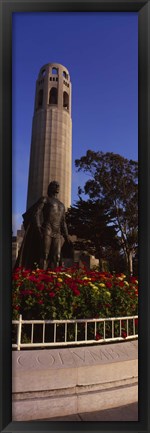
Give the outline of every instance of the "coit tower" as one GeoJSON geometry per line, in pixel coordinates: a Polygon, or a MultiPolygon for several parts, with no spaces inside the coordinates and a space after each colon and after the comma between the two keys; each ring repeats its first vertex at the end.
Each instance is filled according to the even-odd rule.
{"type": "Polygon", "coordinates": [[[58,181],[60,185],[60,192],[58,197],[64,204],[66,209],[71,205],[71,182],[72,150],[72,131],[71,108],[71,84],[69,72],[63,65],[56,63],[50,63],[43,66],[40,70],[36,83],[35,101],[32,128],[32,132],[30,158],[28,186],[27,203],[27,209],[31,206],[42,196],[47,195],[47,188],[49,183],[54,180],[58,181]]]}

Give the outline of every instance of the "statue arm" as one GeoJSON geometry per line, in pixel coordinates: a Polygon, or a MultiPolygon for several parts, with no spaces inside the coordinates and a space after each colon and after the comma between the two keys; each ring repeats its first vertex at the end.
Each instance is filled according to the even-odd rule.
{"type": "Polygon", "coordinates": [[[63,237],[64,235],[65,240],[70,241],[68,231],[66,222],[65,217],[65,210],[64,208],[63,217],[62,215],[61,230],[63,237]]]}
{"type": "Polygon", "coordinates": [[[38,204],[35,212],[33,218],[33,223],[39,230],[41,229],[42,221],[42,212],[44,205],[46,201],[46,200],[47,199],[44,198],[40,199],[40,200],[38,204]]]}

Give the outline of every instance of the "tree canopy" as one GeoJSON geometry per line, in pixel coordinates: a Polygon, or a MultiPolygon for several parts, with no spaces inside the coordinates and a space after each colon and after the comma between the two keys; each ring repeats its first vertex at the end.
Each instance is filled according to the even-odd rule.
{"type": "Polygon", "coordinates": [[[137,249],[138,241],[138,163],[135,161],[127,159],[120,155],[108,152],[106,153],[88,150],[86,155],[75,161],[75,164],[79,171],[82,170],[88,174],[89,178],[85,184],[83,191],[79,186],[79,198],[82,199],[82,192],[88,195],[90,200],[97,206],[97,203],[101,203],[106,216],[113,223],[114,227],[117,232],[120,244],[120,248],[123,250],[126,260],[128,268],[132,274],[132,265],[133,257],[137,249]]]}
{"type": "Polygon", "coordinates": [[[94,201],[90,199],[86,201],[80,199],[75,206],[70,208],[66,216],[67,223],[70,234],[76,234],[78,240],[76,244],[76,249],[81,249],[88,252],[93,255],[98,259],[107,258],[107,254],[108,248],[118,249],[118,243],[117,239],[116,232],[114,225],[110,225],[110,219],[104,209],[102,203],[98,200],[94,201]]]}

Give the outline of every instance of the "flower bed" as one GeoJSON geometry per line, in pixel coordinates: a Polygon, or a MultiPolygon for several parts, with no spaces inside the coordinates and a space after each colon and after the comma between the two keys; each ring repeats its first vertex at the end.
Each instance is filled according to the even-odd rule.
{"type": "Polygon", "coordinates": [[[65,270],[58,268],[54,271],[49,270],[45,271],[38,269],[32,271],[19,268],[13,273],[12,284],[12,295],[13,319],[17,319],[19,314],[23,314],[23,318],[40,319],[67,319],[107,317],[134,315],[138,314],[138,280],[134,277],[130,277],[128,281],[124,274],[113,274],[95,271],[89,271],[73,267],[69,269],[65,270]]]}
{"type": "MultiPolygon", "coordinates": [[[[49,270],[45,271],[40,269],[32,270],[26,270],[19,268],[13,273],[12,284],[12,297],[13,319],[18,319],[20,313],[24,319],[44,319],[51,320],[56,319],[60,320],[64,319],[97,318],[117,317],[138,315],[138,280],[134,277],[130,277],[128,280],[124,274],[113,274],[95,271],[88,271],[84,269],[73,268],[67,269],[58,268],[54,271],[49,270]]],[[[100,323],[95,338],[100,340],[102,332],[100,323]]],[[[126,329],[122,324],[122,336],[126,338],[126,329]]],[[[108,337],[110,330],[109,325],[107,331],[108,337]]],[[[119,324],[117,325],[119,333],[119,324]]]]}

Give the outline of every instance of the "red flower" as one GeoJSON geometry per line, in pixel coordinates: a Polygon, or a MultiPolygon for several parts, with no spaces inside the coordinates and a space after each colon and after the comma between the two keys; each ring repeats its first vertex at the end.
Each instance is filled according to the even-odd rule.
{"type": "Polygon", "coordinates": [[[104,278],[102,277],[106,277],[108,274],[105,272],[100,272],[99,275],[99,277],[104,278]]]}
{"type": "Polygon", "coordinates": [[[52,275],[42,274],[38,276],[38,280],[35,281],[41,282],[39,281],[44,281],[48,283],[48,282],[52,282],[54,279],[54,277],[52,275]]]}
{"type": "Polygon", "coordinates": [[[17,272],[21,270],[23,268],[19,267],[15,269],[15,272],[17,272]]]}
{"type": "Polygon", "coordinates": [[[105,284],[107,288],[112,288],[112,283],[108,281],[106,281],[105,284]]]}
{"type": "Polygon", "coordinates": [[[78,288],[77,284],[73,281],[70,281],[69,287],[74,291],[74,290],[78,289],[78,288]]]}
{"type": "Polygon", "coordinates": [[[124,287],[124,282],[123,281],[119,281],[119,287],[124,287]]]}
{"type": "Polygon", "coordinates": [[[45,302],[41,300],[40,301],[39,299],[38,304],[43,304],[45,302]]]}
{"type": "Polygon", "coordinates": [[[25,277],[28,275],[29,275],[29,270],[23,270],[22,272],[22,276],[25,277]]]}
{"type": "Polygon", "coordinates": [[[138,281],[137,277],[130,277],[130,283],[131,283],[137,286],[138,282],[138,281]]]}
{"type": "Polygon", "coordinates": [[[55,295],[55,293],[54,292],[50,292],[49,295],[50,297],[54,297],[55,295]]]}
{"type": "Polygon", "coordinates": [[[19,279],[19,275],[18,274],[14,274],[13,276],[13,280],[16,281],[19,279]]]}
{"type": "Polygon", "coordinates": [[[41,291],[44,290],[45,287],[44,284],[38,284],[37,289],[41,291]]]}
{"type": "Polygon", "coordinates": [[[62,282],[56,282],[56,288],[61,288],[62,286],[62,282]]]}
{"type": "Polygon", "coordinates": [[[29,280],[33,282],[37,282],[37,278],[33,275],[29,275],[28,277],[28,281],[29,280]]]}
{"type": "Polygon", "coordinates": [[[95,340],[97,341],[103,338],[102,337],[98,332],[97,332],[95,336],[95,340]]]}
{"type": "Polygon", "coordinates": [[[25,289],[27,290],[22,290],[21,293],[23,295],[28,295],[33,294],[33,291],[31,290],[25,289]]]}
{"type": "Polygon", "coordinates": [[[15,310],[19,311],[20,310],[20,306],[16,305],[14,308],[15,310]]]}
{"type": "Polygon", "coordinates": [[[84,282],[88,280],[84,280],[77,278],[76,281],[77,283],[83,285],[84,282]]]}
{"type": "Polygon", "coordinates": [[[127,333],[124,329],[122,332],[122,338],[126,339],[125,338],[127,337],[127,333]]]}
{"type": "Polygon", "coordinates": [[[79,296],[80,295],[80,291],[76,288],[72,290],[74,291],[73,292],[75,296],[79,296]]]}

